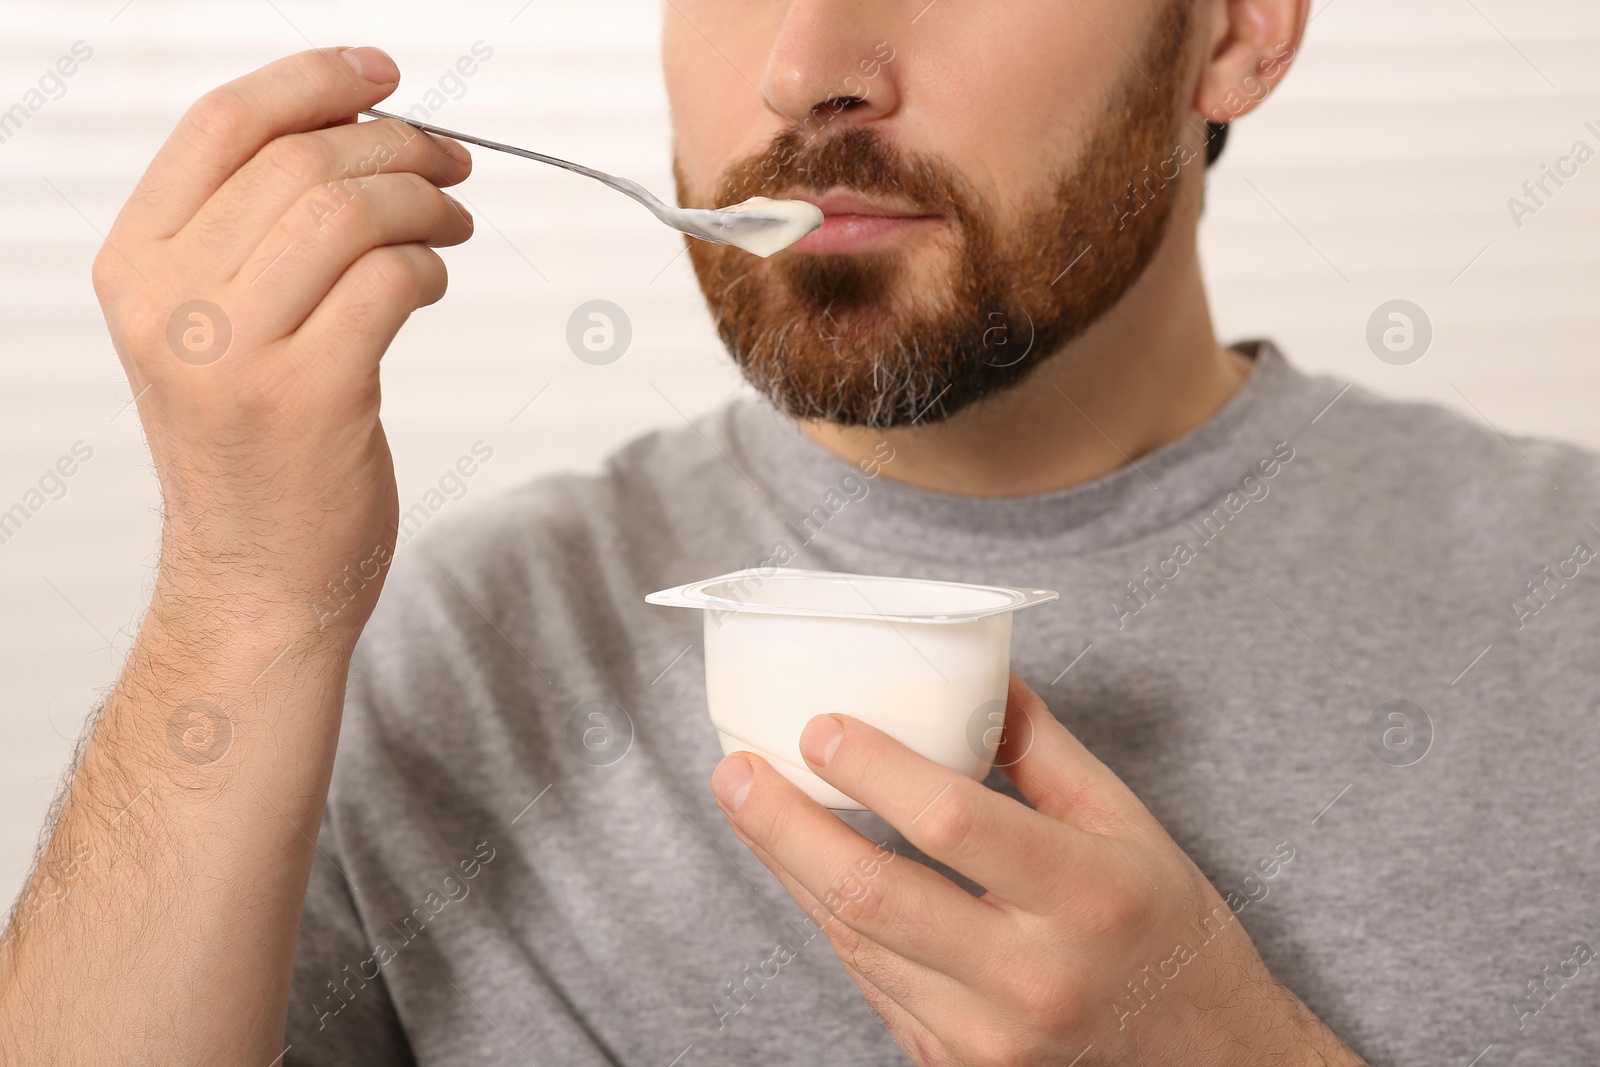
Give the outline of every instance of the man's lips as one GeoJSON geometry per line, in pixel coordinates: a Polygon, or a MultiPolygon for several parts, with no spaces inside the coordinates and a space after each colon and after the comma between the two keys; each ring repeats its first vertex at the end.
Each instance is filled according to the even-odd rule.
{"type": "Polygon", "coordinates": [[[895,241],[902,241],[944,221],[943,217],[885,203],[877,203],[855,194],[832,193],[819,197],[802,194],[785,194],[814,204],[824,213],[824,225],[790,247],[789,252],[818,255],[837,255],[865,251],[895,241]]]}

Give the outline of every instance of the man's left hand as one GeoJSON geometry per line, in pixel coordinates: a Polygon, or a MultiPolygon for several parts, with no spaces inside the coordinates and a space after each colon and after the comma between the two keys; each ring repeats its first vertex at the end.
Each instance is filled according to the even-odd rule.
{"type": "Polygon", "coordinates": [[[734,830],[823,929],[848,973],[909,1057],[921,1067],[1092,1067],[1100,1064],[1361,1065],[1292,992],[1275,982],[1231,908],[1133,793],[1062,726],[1034,693],[1013,675],[998,760],[1032,808],[920,756],[881,732],[849,716],[819,715],[807,725],[800,747],[814,773],[884,818],[913,846],[985,888],[977,898],[929,867],[875,846],[757,757],[739,752],[719,763],[711,784],[734,830]]]}

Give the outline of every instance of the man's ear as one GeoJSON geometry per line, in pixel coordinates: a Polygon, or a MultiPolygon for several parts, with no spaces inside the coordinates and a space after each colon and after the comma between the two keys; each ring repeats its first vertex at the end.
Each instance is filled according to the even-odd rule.
{"type": "Polygon", "coordinates": [[[1211,32],[1207,54],[1196,91],[1195,108],[1206,120],[1224,125],[1254,109],[1273,89],[1297,56],[1309,17],[1310,0],[1214,0],[1218,18],[1211,32]]]}

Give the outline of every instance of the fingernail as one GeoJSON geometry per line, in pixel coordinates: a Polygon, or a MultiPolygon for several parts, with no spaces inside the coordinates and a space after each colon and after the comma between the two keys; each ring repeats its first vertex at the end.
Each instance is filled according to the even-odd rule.
{"type": "Polygon", "coordinates": [[[475,225],[474,218],[468,209],[458,200],[448,194],[444,194],[446,199],[450,202],[469,224],[475,225]]]}
{"type": "Polygon", "coordinates": [[[842,725],[836,717],[831,715],[824,715],[813,718],[803,732],[800,741],[801,753],[811,763],[817,765],[826,765],[836,753],[842,741],[843,731],[842,725]]]}
{"type": "Polygon", "coordinates": [[[364,79],[374,83],[382,84],[399,80],[399,72],[396,63],[382,50],[368,46],[344,49],[341,54],[347,63],[364,79]]]}
{"type": "Polygon", "coordinates": [[[749,761],[742,756],[735,755],[723,761],[713,774],[712,787],[714,793],[722,804],[732,812],[738,812],[748,796],[752,780],[752,770],[749,761]]]}

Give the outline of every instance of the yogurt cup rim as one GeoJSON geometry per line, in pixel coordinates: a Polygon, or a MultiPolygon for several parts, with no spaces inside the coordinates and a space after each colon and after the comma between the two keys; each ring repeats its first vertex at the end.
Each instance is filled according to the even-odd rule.
{"type": "Polygon", "coordinates": [[[1060,598],[1054,590],[939,581],[898,577],[776,567],[772,568],[748,568],[649,594],[644,598],[650,604],[734,613],[937,624],[959,624],[1008,613],[1060,598]],[[850,586],[862,602],[860,608],[772,603],[737,599],[710,591],[719,587],[747,581],[755,594],[771,586],[794,581],[840,583],[850,586]],[[964,607],[931,605],[924,610],[881,611],[863,585],[914,587],[934,595],[949,593],[952,600],[962,596],[970,603],[964,607]],[[972,604],[975,595],[988,594],[989,603],[972,604]]]}

